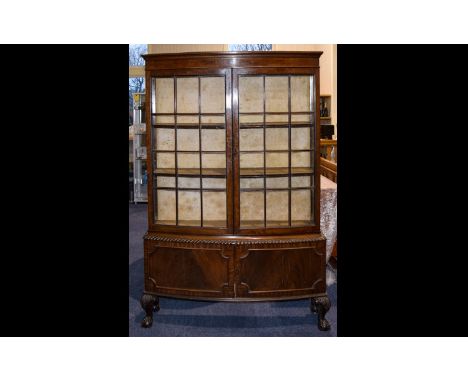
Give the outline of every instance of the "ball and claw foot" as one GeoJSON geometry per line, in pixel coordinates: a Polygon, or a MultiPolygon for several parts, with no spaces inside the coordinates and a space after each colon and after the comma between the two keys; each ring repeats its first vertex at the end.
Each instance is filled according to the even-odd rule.
{"type": "Polygon", "coordinates": [[[311,308],[312,312],[316,312],[318,315],[318,328],[322,331],[326,331],[330,330],[330,324],[325,318],[325,314],[330,308],[330,302],[328,296],[321,296],[319,297],[311,298],[311,308]]]}
{"type": "Polygon", "coordinates": [[[140,301],[142,307],[146,314],[146,315],[142,321],[141,324],[142,327],[147,328],[151,327],[153,322],[153,312],[155,311],[159,311],[160,307],[159,306],[159,297],[148,294],[143,294],[140,301]]]}
{"type": "Polygon", "coordinates": [[[141,325],[143,328],[147,328],[151,327],[153,322],[153,318],[149,316],[144,316],[146,317],[142,320],[141,325]]]}

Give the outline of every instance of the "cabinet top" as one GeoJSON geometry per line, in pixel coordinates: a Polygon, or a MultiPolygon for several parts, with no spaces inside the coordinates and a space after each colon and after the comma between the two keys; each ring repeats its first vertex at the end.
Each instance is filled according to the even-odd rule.
{"type": "Polygon", "coordinates": [[[231,68],[254,67],[319,67],[319,59],[323,52],[321,51],[252,51],[250,52],[241,51],[237,52],[192,52],[178,53],[150,54],[142,55],[146,62],[146,70],[149,71],[159,69],[188,68],[231,68]]]}

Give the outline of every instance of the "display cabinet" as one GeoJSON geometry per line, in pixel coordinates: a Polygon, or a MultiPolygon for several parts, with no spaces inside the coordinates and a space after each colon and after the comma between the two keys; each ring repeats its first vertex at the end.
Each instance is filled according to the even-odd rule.
{"type": "Polygon", "coordinates": [[[129,129],[129,202],[133,203],[134,189],[133,164],[134,163],[133,156],[133,135],[132,126],[130,126],[129,129]]]}
{"type": "Polygon", "coordinates": [[[134,175],[133,179],[134,191],[134,197],[133,199],[135,203],[142,202],[147,202],[147,162],[146,135],[145,112],[146,108],[145,103],[145,93],[134,93],[133,96],[133,158],[134,163],[133,166],[134,175]]]}
{"type": "Polygon", "coordinates": [[[140,301],[146,313],[142,326],[152,325],[154,311],[159,309],[159,296],[236,302],[311,298],[311,310],[318,314],[318,324],[321,331],[330,329],[325,314],[330,305],[326,292],[325,273],[325,237],[320,233],[319,114],[319,52],[225,52],[219,53],[146,54],[147,113],[146,122],[148,185],[148,231],[144,237],[145,265],[144,293],[140,301]]]}

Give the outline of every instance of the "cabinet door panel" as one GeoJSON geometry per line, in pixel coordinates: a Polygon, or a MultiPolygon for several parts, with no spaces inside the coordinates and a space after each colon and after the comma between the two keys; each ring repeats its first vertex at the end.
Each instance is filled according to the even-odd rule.
{"type": "Polygon", "coordinates": [[[244,249],[238,258],[239,282],[237,289],[239,297],[262,298],[285,296],[304,296],[324,292],[326,287],[325,280],[325,254],[316,248],[309,247],[305,248],[263,249],[244,249]]]}
{"type": "Polygon", "coordinates": [[[174,248],[155,246],[148,250],[147,260],[148,270],[146,284],[149,290],[160,294],[188,296],[194,295],[203,296],[226,296],[230,297],[232,288],[229,284],[230,267],[233,259],[225,249],[188,248],[174,248]]]}

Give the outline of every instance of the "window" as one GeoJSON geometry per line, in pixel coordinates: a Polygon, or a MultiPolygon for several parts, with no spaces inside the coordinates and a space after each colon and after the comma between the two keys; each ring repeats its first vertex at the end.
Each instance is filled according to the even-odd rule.
{"type": "Polygon", "coordinates": [[[129,44],[129,73],[131,73],[129,76],[129,126],[133,124],[133,93],[140,93],[145,92],[144,63],[145,65],[144,59],[140,56],[147,53],[147,44],[129,44]]]}
{"type": "Polygon", "coordinates": [[[228,50],[231,51],[272,51],[272,44],[229,44],[228,46],[228,50]]]}
{"type": "Polygon", "coordinates": [[[147,45],[145,44],[129,44],[129,66],[144,66],[144,60],[141,56],[142,54],[146,54],[147,52],[147,45]]]}

